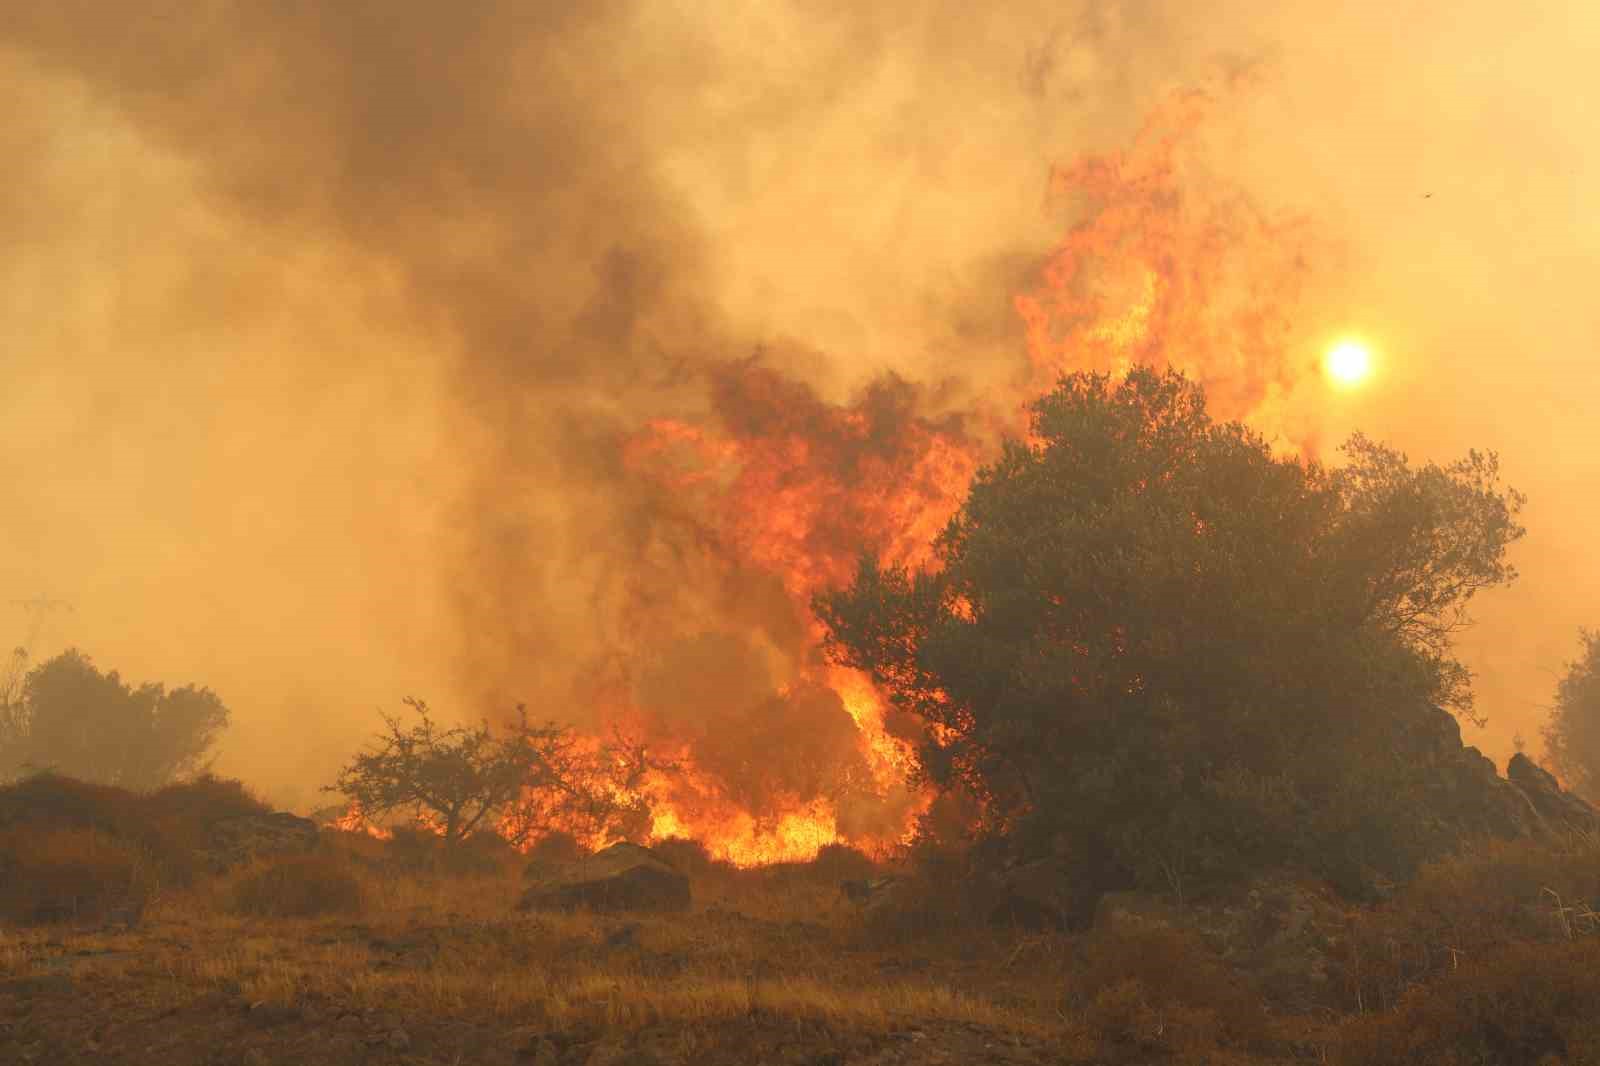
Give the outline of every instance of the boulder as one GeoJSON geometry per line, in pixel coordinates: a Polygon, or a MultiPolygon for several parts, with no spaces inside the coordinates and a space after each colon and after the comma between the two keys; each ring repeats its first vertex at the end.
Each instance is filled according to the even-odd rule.
{"type": "Polygon", "coordinates": [[[980,876],[981,894],[990,901],[989,921],[995,924],[1030,930],[1063,929],[1084,929],[1092,922],[1095,904],[1104,888],[1092,881],[1092,867],[1057,849],[1055,853],[1039,858],[1006,864],[996,871],[980,876]]]}
{"type": "Polygon", "coordinates": [[[840,882],[840,893],[847,901],[870,908],[876,905],[883,905],[895,892],[895,887],[901,883],[901,877],[891,875],[881,877],[844,880],[840,882]]]}
{"type": "Polygon", "coordinates": [[[1222,896],[1177,906],[1165,897],[1143,892],[1123,891],[1104,893],[1095,907],[1094,928],[1097,934],[1135,933],[1154,928],[1169,928],[1194,933],[1229,966],[1258,978],[1268,997],[1278,1006],[1298,1011],[1338,1005],[1337,958],[1347,932],[1348,918],[1330,889],[1310,879],[1287,871],[1266,873],[1222,896]]]}
{"type": "Polygon", "coordinates": [[[213,866],[224,868],[266,856],[306,854],[314,850],[319,843],[319,827],[315,821],[285,812],[237,815],[217,820],[208,827],[208,844],[205,851],[213,866]]]}
{"type": "Polygon", "coordinates": [[[518,910],[587,908],[600,911],[679,911],[690,906],[689,879],[674,866],[645,847],[622,842],[575,862],[545,866],[528,872],[531,883],[516,906],[518,910]]]}

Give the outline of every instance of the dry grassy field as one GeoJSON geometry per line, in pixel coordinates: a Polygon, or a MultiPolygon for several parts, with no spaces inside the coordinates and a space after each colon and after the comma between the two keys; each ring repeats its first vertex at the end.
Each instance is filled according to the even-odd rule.
{"type": "Polygon", "coordinates": [[[1600,930],[1586,900],[1600,899],[1600,851],[1591,842],[1489,849],[1432,868],[1401,895],[1377,908],[1325,907],[1320,933],[1322,1005],[1287,1007],[1275,974],[1173,924],[1037,932],[964,917],[927,882],[888,907],[866,910],[840,893],[841,877],[861,874],[861,856],[833,852],[815,863],[742,870],[711,862],[689,845],[666,850],[691,877],[694,901],[686,912],[656,914],[518,910],[528,858],[503,847],[443,849],[325,829],[310,854],[255,860],[221,870],[183,866],[181,845],[201,805],[234,802],[217,785],[107,808],[111,790],[58,789],[53,819],[19,825],[14,790],[1,790],[0,881],[0,1063],[246,1066],[348,1064],[604,1066],[608,1064],[1215,1063],[1522,1063],[1556,1066],[1600,1061],[1600,930]],[[81,825],[86,810],[109,824],[81,825]]]}

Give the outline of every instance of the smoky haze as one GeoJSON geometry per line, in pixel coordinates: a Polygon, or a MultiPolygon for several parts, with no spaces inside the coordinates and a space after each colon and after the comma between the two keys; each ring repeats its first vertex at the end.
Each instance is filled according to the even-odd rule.
{"type": "MultiPolygon", "coordinates": [[[[686,483],[638,454],[669,427],[711,427],[690,449],[793,457],[775,411],[839,414],[824,492],[868,469],[887,486],[927,475],[927,448],[982,449],[1042,375],[1072,367],[1070,345],[1046,359],[1018,302],[1100,286],[1114,312],[1055,333],[1090,346],[1137,326],[1144,275],[1118,265],[1185,260],[1191,273],[1157,299],[1160,356],[1190,367],[1282,444],[1319,455],[1356,428],[1441,462],[1473,446],[1500,451],[1508,481],[1530,494],[1519,586],[1486,599],[1466,643],[1490,729],[1475,739],[1502,759],[1518,731],[1532,741],[1579,624],[1600,625],[1600,568],[1591,557],[1600,312],[1591,310],[1600,221],[1579,193],[1599,186],[1600,130],[1587,100],[1600,14],[1565,3],[1375,5],[1126,3],[890,4],[208,3],[126,9],[105,2],[12,0],[0,12],[1,141],[10,192],[0,207],[0,593],[71,601],[41,632],[38,654],[72,643],[132,678],[210,684],[236,712],[219,767],[301,806],[403,694],[470,717],[526,701],[539,713],[586,723],[611,689],[624,688],[653,730],[696,734],[751,811],[784,794],[849,793],[850,724],[838,697],[801,676],[817,665],[810,623],[795,607],[794,567],[849,540],[912,557],[870,508],[850,504],[780,549],[698,500],[733,475],[686,483]],[[1352,330],[1379,352],[1379,374],[1366,390],[1334,393],[1316,370],[1324,346],[1352,330]],[[798,754],[774,782],[724,746],[740,732],[798,754]],[[1060,283],[1064,239],[1082,272],[1060,283]],[[913,455],[883,444],[882,435],[927,443],[913,455]]],[[[30,619],[8,605],[19,640],[30,619]]]]}

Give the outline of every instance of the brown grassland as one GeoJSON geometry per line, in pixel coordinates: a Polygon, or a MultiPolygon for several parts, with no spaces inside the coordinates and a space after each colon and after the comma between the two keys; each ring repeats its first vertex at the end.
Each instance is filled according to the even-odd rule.
{"type": "MultiPolygon", "coordinates": [[[[136,802],[84,787],[78,809],[57,799],[53,818],[7,825],[0,843],[0,1062],[55,1064],[563,1064],[1256,1063],[1524,1063],[1543,1066],[1600,1062],[1600,928],[1588,902],[1600,900],[1600,851],[1592,840],[1486,847],[1433,867],[1386,904],[1349,910],[1345,929],[1331,944],[1330,1006],[1286,1013],[1258,975],[1231,966],[1198,936],[1166,926],[1080,933],[1033,932],[976,921],[937,884],[922,885],[894,907],[868,913],[841,897],[838,878],[861,861],[835,852],[814,864],[743,871],[709,862],[690,845],[671,850],[693,879],[694,905],[684,914],[518,913],[524,858],[508,849],[482,845],[448,856],[413,839],[393,843],[327,830],[316,853],[213,871],[185,857],[181,844],[205,816],[203,804],[170,794],[136,802]]],[[[17,793],[0,789],[0,816],[17,793]]]]}

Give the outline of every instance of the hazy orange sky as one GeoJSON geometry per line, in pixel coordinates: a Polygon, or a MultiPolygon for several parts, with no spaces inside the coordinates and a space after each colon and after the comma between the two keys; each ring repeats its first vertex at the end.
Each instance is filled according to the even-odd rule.
{"type": "Polygon", "coordinates": [[[1052,168],[1129,149],[1154,115],[1192,89],[1209,95],[1203,119],[1183,127],[1182,163],[1149,202],[1215,205],[1218,224],[1178,243],[1233,264],[1204,315],[1216,359],[1271,363],[1275,386],[1258,424],[1283,440],[1325,449],[1358,428],[1425,461],[1496,449],[1508,481],[1529,495],[1516,587],[1486,595],[1464,643],[1489,728],[1465,733],[1502,764],[1518,731],[1531,745],[1580,625],[1599,626],[1600,300],[1599,6],[1569,2],[1287,3],[753,3],[231,2],[122,6],[87,0],[11,0],[0,8],[0,143],[9,194],[0,201],[0,621],[13,644],[31,632],[19,599],[48,595],[72,603],[39,631],[38,656],[75,644],[132,679],[210,684],[236,713],[218,766],[302,807],[402,695],[475,716],[518,699],[558,716],[573,662],[639,645],[615,577],[649,564],[662,586],[693,586],[694,570],[646,554],[652,505],[631,494],[618,443],[651,419],[705,414],[701,366],[753,354],[837,402],[892,370],[956,410],[1015,387],[1028,362],[1015,296],[1037,289],[1049,254],[1096,206],[1050,190],[1052,168]],[[1338,393],[1317,371],[1324,348],[1346,332],[1366,338],[1379,363],[1368,388],[1338,393]],[[1282,306],[1269,356],[1242,341],[1246,311],[1282,306]]]}

